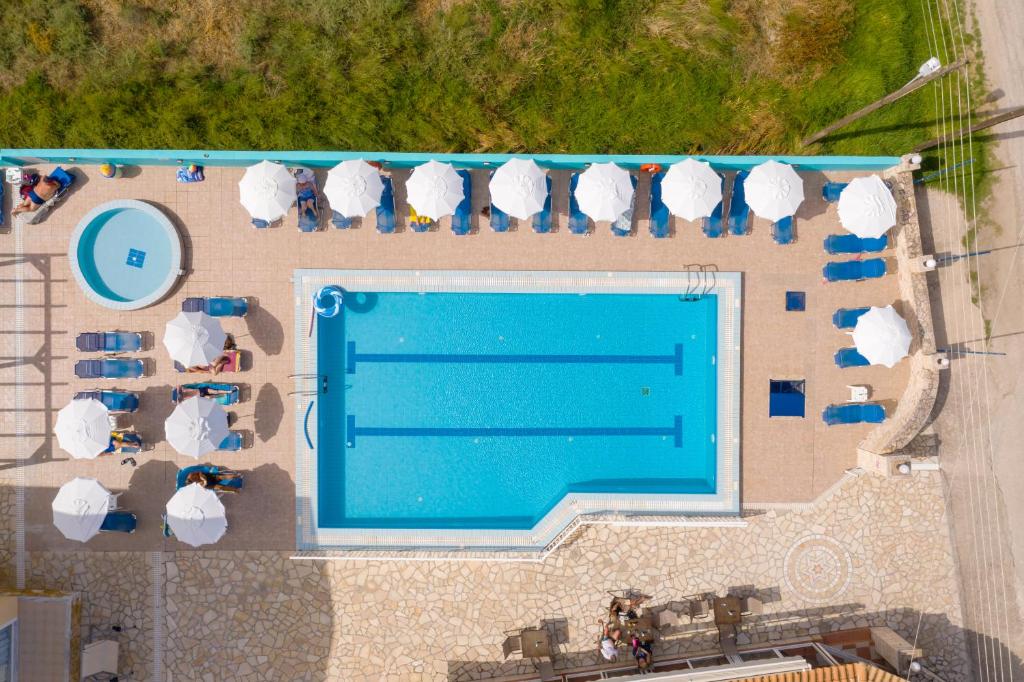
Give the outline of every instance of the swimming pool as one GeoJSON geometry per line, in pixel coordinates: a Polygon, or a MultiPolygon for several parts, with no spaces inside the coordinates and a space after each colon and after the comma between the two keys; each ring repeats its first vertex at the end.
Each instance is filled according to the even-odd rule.
{"type": "Polygon", "coordinates": [[[344,308],[336,318],[319,318],[299,360],[306,370],[315,367],[315,394],[300,398],[299,506],[308,546],[340,546],[376,542],[437,544],[535,546],[548,540],[576,514],[614,511],[640,513],[731,513],[737,511],[734,390],[722,390],[721,348],[725,341],[729,377],[736,376],[739,276],[716,272],[714,286],[703,287],[700,296],[685,296],[693,281],[664,273],[429,273],[299,271],[296,302],[308,312],[314,284],[340,284],[346,291],[344,308]],[[722,433],[729,435],[728,448],[719,447],[722,433]]]}
{"type": "Polygon", "coordinates": [[[76,227],[69,246],[69,258],[76,281],[91,300],[105,307],[122,310],[134,310],[156,303],[170,291],[181,274],[181,249],[180,236],[166,215],[153,205],[138,200],[119,200],[101,204],[86,214],[76,227]]]}

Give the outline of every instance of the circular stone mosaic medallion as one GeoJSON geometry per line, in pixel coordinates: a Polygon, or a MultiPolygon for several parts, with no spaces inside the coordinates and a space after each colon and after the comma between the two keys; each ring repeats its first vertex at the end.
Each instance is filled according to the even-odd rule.
{"type": "Polygon", "coordinates": [[[852,574],[852,559],[848,551],[834,539],[823,535],[811,535],[798,540],[787,552],[784,562],[784,579],[789,589],[805,600],[815,602],[825,602],[833,600],[843,594],[849,586],[852,574]]]}

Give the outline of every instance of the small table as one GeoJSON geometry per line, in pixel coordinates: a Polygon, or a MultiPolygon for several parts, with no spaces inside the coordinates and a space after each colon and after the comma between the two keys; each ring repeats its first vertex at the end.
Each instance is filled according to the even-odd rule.
{"type": "Polygon", "coordinates": [[[542,629],[524,629],[521,633],[521,642],[522,656],[525,658],[551,658],[550,640],[547,631],[542,629]]]}
{"type": "Polygon", "coordinates": [[[742,622],[741,607],[741,603],[739,597],[729,596],[724,597],[715,597],[713,605],[714,613],[714,618],[716,625],[736,625],[742,622]]]}

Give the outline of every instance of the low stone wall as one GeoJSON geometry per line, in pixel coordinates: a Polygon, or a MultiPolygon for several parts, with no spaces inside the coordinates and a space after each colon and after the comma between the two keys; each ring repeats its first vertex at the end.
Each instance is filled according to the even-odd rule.
{"type": "Polygon", "coordinates": [[[918,168],[906,155],[899,164],[886,174],[886,179],[891,183],[897,203],[898,221],[895,237],[896,274],[905,317],[914,337],[909,360],[911,370],[908,385],[895,410],[884,423],[872,431],[858,447],[858,464],[867,470],[887,474],[893,473],[893,463],[884,457],[902,449],[918,435],[929,419],[939,390],[939,375],[934,328],[926,273],[920,265],[923,254],[912,172],[918,168]]]}

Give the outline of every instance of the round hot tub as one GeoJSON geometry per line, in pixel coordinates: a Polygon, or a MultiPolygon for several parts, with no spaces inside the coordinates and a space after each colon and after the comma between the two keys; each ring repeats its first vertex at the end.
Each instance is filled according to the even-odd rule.
{"type": "Polygon", "coordinates": [[[78,224],[71,238],[68,255],[76,281],[90,299],[105,307],[121,310],[134,310],[154,304],[168,294],[181,274],[181,241],[178,232],[165,214],[153,205],[138,200],[116,200],[95,207],[78,224]]]}

